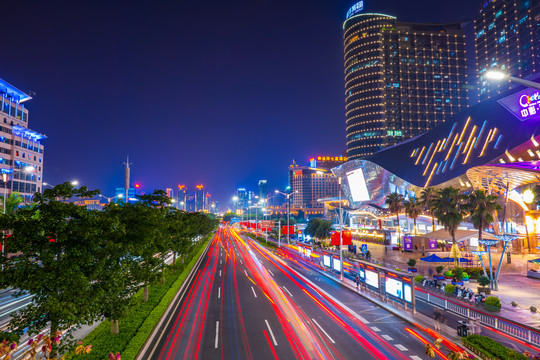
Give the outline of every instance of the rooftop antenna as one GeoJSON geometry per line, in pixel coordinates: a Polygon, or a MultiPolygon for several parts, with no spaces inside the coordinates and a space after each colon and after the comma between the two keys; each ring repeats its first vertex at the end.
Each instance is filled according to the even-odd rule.
{"type": "Polygon", "coordinates": [[[134,164],[129,162],[129,156],[128,154],[126,162],[123,162],[124,166],[125,164],[124,180],[125,200],[126,204],[127,203],[129,199],[128,197],[128,193],[130,182],[130,165],[132,164],[134,164]]]}

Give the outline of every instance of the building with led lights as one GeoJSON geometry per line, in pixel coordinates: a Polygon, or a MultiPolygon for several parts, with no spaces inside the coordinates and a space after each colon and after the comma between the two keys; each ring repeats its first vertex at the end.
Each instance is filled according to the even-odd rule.
{"type": "Polygon", "coordinates": [[[30,202],[34,194],[42,191],[42,179],[44,159],[44,146],[39,142],[47,137],[30,129],[28,129],[29,113],[24,103],[33,98],[0,78],[0,93],[2,97],[0,107],[0,170],[3,176],[0,187],[2,194],[16,192],[23,196],[25,202],[30,202]]]}
{"type": "Polygon", "coordinates": [[[467,107],[468,100],[465,52],[465,37],[460,23],[446,24],[427,24],[400,22],[393,16],[374,13],[362,13],[364,2],[359,2],[349,10],[343,26],[344,34],[347,156],[352,160],[359,159],[372,154],[386,147],[394,145],[434,128],[443,123],[446,119],[467,107]]]}
{"type": "Polygon", "coordinates": [[[486,79],[486,72],[492,68],[502,70],[512,76],[523,78],[528,78],[540,72],[540,0],[490,0],[482,3],[479,13],[474,22],[475,30],[476,63],[478,75],[478,86],[479,100],[482,101],[507,90],[515,85],[509,82],[490,81],[486,79]]]}

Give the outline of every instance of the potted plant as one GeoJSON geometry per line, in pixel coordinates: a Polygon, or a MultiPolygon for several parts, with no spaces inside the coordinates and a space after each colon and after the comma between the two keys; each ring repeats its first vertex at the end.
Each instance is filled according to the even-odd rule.
{"type": "Polygon", "coordinates": [[[435,269],[437,273],[437,275],[434,275],[434,279],[435,278],[438,280],[443,280],[444,278],[444,276],[440,274],[443,272],[444,268],[444,266],[437,266],[435,269]]]}
{"type": "Polygon", "coordinates": [[[468,273],[467,272],[463,272],[462,276],[464,277],[462,279],[464,283],[468,283],[469,282],[469,278],[470,278],[468,273]]]}
{"type": "Polygon", "coordinates": [[[490,280],[489,278],[483,275],[482,275],[478,277],[478,284],[481,285],[477,288],[478,292],[479,293],[484,292],[482,293],[489,294],[490,294],[490,288],[487,286],[489,286],[491,281],[490,280]]]}
{"type": "Polygon", "coordinates": [[[417,261],[413,259],[409,259],[409,261],[407,263],[408,267],[409,265],[408,271],[414,273],[418,272],[417,271],[416,267],[415,269],[416,262],[417,261]]]}
{"type": "Polygon", "coordinates": [[[453,274],[451,270],[449,270],[444,273],[444,278],[450,280],[453,278],[453,274]]]}
{"type": "Polygon", "coordinates": [[[456,267],[453,271],[454,277],[456,280],[456,284],[461,286],[465,285],[464,284],[463,280],[462,282],[464,270],[463,268],[456,267]]]}

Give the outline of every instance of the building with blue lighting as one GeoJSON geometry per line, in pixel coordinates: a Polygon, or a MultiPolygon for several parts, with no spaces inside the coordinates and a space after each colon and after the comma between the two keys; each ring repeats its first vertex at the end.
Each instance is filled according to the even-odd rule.
{"type": "Polygon", "coordinates": [[[428,24],[401,22],[393,16],[383,14],[363,12],[363,0],[349,9],[343,27],[344,51],[347,155],[350,160],[359,159],[432,129],[443,123],[446,119],[467,107],[468,101],[465,53],[465,36],[460,23],[446,24],[428,24]]]}
{"type": "Polygon", "coordinates": [[[30,96],[0,78],[0,93],[1,97],[0,112],[0,170],[3,176],[0,185],[0,190],[3,194],[18,193],[23,196],[25,202],[30,202],[34,193],[42,191],[44,156],[44,147],[40,142],[47,137],[28,128],[29,113],[25,105],[26,101],[31,100],[30,96]]]}

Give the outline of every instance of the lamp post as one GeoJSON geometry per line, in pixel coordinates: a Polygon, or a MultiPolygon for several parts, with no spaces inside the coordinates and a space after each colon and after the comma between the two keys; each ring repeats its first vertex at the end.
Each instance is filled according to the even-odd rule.
{"type": "Polygon", "coordinates": [[[508,74],[499,70],[490,70],[486,72],[486,78],[497,81],[506,80],[522,85],[535,89],[540,90],[540,83],[535,82],[515,77],[511,76],[508,74]]]}
{"type": "Polygon", "coordinates": [[[343,242],[343,237],[342,230],[343,232],[342,219],[342,215],[341,194],[341,186],[342,178],[338,176],[339,192],[339,217],[340,237],[340,247],[339,251],[340,255],[340,280],[343,281],[343,254],[342,250],[343,242]]]}
{"type": "MultiPolygon", "coordinates": [[[[275,190],[275,193],[278,193],[283,195],[287,197],[287,243],[290,244],[290,229],[289,225],[290,221],[290,203],[289,199],[290,197],[293,193],[284,193],[277,190],[275,190]]],[[[294,193],[298,193],[298,191],[297,189],[294,193]]]]}

